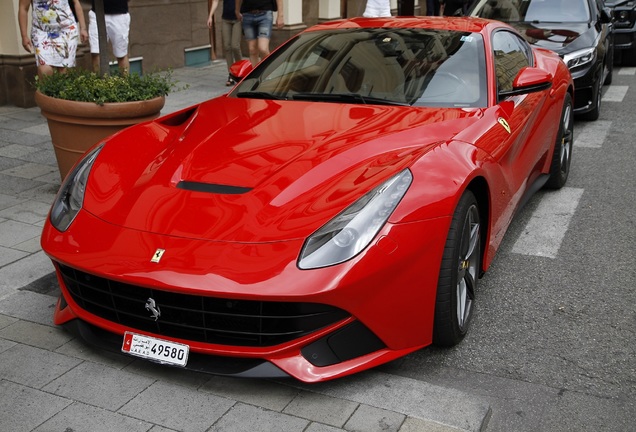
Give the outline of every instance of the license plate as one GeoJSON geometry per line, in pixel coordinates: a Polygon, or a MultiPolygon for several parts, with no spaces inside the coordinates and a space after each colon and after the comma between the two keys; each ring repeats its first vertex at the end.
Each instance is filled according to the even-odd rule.
{"type": "Polygon", "coordinates": [[[122,347],[122,351],[135,356],[164,364],[184,367],[187,363],[190,346],[130,332],[125,332],[122,347]]]}

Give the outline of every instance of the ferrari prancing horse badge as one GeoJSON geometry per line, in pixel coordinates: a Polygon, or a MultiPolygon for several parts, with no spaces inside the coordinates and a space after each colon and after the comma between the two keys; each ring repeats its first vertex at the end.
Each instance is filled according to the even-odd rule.
{"type": "Polygon", "coordinates": [[[510,127],[508,123],[504,118],[500,117],[499,116],[498,121],[505,129],[508,133],[511,133],[511,131],[510,127]]]}
{"type": "Polygon", "coordinates": [[[159,263],[165,251],[164,249],[157,249],[152,258],[151,257],[151,262],[154,263],[159,263]]]}

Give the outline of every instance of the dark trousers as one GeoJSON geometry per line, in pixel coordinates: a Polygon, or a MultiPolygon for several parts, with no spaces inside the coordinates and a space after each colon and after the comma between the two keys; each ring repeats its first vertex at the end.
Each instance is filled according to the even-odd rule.
{"type": "Polygon", "coordinates": [[[427,0],[426,5],[426,15],[429,16],[439,16],[440,12],[440,5],[439,0],[427,0]]]}

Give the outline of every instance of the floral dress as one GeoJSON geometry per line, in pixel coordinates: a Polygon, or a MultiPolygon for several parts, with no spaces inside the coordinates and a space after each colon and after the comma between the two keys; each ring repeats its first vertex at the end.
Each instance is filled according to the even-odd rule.
{"type": "Polygon", "coordinates": [[[38,65],[48,65],[58,67],[75,67],[75,60],[79,37],[79,29],[69,4],[69,0],[33,0],[32,29],[31,37],[35,52],[36,61],[38,65]]]}

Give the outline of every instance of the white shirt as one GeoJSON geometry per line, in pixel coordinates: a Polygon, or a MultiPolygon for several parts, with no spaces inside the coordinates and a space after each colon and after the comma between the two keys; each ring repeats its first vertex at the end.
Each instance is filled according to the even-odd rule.
{"type": "Polygon", "coordinates": [[[367,0],[366,7],[362,17],[372,18],[373,17],[391,17],[390,0],[367,0]]]}

